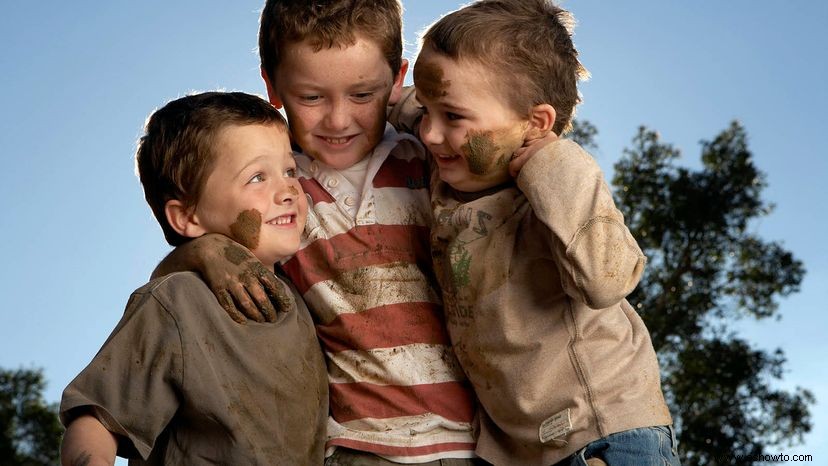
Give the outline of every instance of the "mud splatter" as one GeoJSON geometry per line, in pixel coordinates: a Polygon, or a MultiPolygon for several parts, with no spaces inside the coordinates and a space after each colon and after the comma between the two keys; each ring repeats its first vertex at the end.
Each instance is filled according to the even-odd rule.
{"type": "Polygon", "coordinates": [[[262,219],[261,213],[255,209],[251,209],[240,212],[236,220],[230,227],[230,231],[233,238],[240,244],[251,250],[257,249],[259,241],[259,237],[262,219]]]}
{"type": "Polygon", "coordinates": [[[288,190],[290,193],[290,194],[298,196],[300,193],[298,189],[297,190],[295,186],[289,186],[288,190]]]}
{"type": "Polygon", "coordinates": [[[450,85],[452,81],[443,79],[443,70],[437,65],[428,61],[422,62],[418,61],[414,68],[414,80],[417,91],[421,93],[426,97],[430,99],[437,99],[441,97],[445,97],[448,93],[447,89],[450,85]]]}
{"type": "Polygon", "coordinates": [[[496,167],[501,165],[497,160],[503,156],[497,152],[501,151],[501,147],[495,143],[495,131],[484,131],[470,130],[468,134],[468,140],[461,148],[468,162],[469,169],[473,174],[482,175],[489,173],[496,167]]]}
{"type": "Polygon", "coordinates": [[[250,256],[246,251],[235,244],[231,244],[224,248],[224,257],[230,262],[235,265],[239,265],[250,257],[250,256]]]}

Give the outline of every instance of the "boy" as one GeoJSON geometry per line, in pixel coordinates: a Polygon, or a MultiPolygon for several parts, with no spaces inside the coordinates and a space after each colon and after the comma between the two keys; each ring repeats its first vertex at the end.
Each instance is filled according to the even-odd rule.
{"type": "MultiPolygon", "coordinates": [[[[64,391],[60,410],[61,420],[67,428],[62,447],[62,464],[113,464],[116,454],[131,458],[130,464],[280,464],[313,465],[322,463],[328,396],[324,362],[309,314],[300,297],[281,284],[282,301],[289,305],[276,323],[239,326],[230,320],[204,282],[195,273],[183,272],[156,279],[132,293],[123,317],[92,362],[64,391]]],[[[270,265],[296,252],[307,213],[307,204],[296,175],[285,121],[268,102],[248,94],[212,92],[184,97],[169,103],[150,117],[136,154],[137,167],[147,200],[170,245],[179,245],[208,232],[227,235],[246,245],[261,262],[270,265]]],[[[228,259],[233,260],[234,250],[227,250],[228,259]]]]}
{"type": "Polygon", "coordinates": [[[568,129],[578,99],[577,80],[586,74],[571,40],[572,17],[546,0],[483,0],[443,17],[426,32],[414,71],[416,98],[425,110],[418,130],[422,141],[433,155],[438,170],[431,182],[435,224],[432,228],[432,253],[443,294],[449,332],[458,358],[482,405],[477,455],[494,464],[516,465],[637,464],[678,464],[670,416],[661,391],[657,359],[645,325],[624,297],[636,287],[646,260],[623,221],[598,166],[577,144],[556,137],[568,129]],[[525,164],[514,179],[510,176],[510,160],[514,170],[525,164]]]}
{"type": "MultiPolygon", "coordinates": [[[[262,73],[271,103],[286,110],[293,140],[303,151],[296,158],[301,183],[312,202],[299,252],[281,265],[312,311],[328,364],[331,400],[327,464],[472,464],[474,445],[471,429],[474,398],[452,352],[443,322],[439,294],[434,287],[428,243],[430,219],[427,158],[415,137],[399,134],[384,122],[387,105],[397,100],[408,64],[402,57],[401,7],[397,0],[335,0],[319,2],[300,0],[269,0],[262,11],[259,39],[262,73]]],[[[200,242],[203,247],[181,247],[159,267],[163,269],[197,268],[216,289],[222,289],[222,279],[244,273],[217,254],[227,243],[216,235],[200,242]]],[[[252,317],[251,304],[267,301],[256,283],[266,277],[256,277],[232,293],[237,303],[252,317]]]]}

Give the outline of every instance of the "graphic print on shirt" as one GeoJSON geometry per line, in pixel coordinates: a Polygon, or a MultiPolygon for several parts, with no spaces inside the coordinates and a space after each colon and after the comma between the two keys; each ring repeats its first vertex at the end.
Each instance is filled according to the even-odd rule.
{"type": "Polygon", "coordinates": [[[474,307],[466,303],[474,302],[470,298],[479,294],[478,284],[473,284],[471,280],[473,263],[472,256],[468,249],[469,244],[487,237],[491,230],[489,224],[494,217],[490,213],[464,205],[439,209],[436,216],[439,227],[450,231],[451,241],[441,240],[440,234],[435,232],[432,245],[436,273],[449,275],[440,278],[447,288],[444,293],[446,318],[453,325],[467,327],[474,321],[474,307]]]}

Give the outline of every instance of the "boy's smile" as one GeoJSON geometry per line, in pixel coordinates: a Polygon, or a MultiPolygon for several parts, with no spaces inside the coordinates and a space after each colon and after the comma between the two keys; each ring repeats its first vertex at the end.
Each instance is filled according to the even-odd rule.
{"type": "Polygon", "coordinates": [[[475,192],[499,185],[509,180],[508,164],[513,152],[523,145],[526,131],[529,125],[528,118],[520,115],[507,105],[496,83],[497,76],[481,64],[467,60],[460,62],[426,49],[419,55],[414,71],[414,79],[417,90],[417,98],[426,110],[420,128],[420,138],[435,158],[441,179],[459,191],[475,192]]]}
{"type": "Polygon", "coordinates": [[[204,186],[203,192],[195,208],[194,216],[204,231],[225,234],[251,250],[263,264],[273,264],[283,258],[294,254],[298,247],[307,214],[307,201],[295,176],[295,164],[286,131],[274,125],[231,125],[222,129],[215,138],[214,146],[215,158],[204,186]]]}
{"type": "Polygon", "coordinates": [[[350,167],[368,155],[381,140],[384,132],[387,105],[392,92],[399,92],[407,65],[403,66],[397,76],[393,75],[387,62],[376,42],[357,36],[354,45],[317,48],[307,41],[290,44],[284,47],[284,57],[276,72],[275,89],[269,90],[272,103],[278,107],[284,105],[294,140],[307,155],[337,170],[350,167]]]}

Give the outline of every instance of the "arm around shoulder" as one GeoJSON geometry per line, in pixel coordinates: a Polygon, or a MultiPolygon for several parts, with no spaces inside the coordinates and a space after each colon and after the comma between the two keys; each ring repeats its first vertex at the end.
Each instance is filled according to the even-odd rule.
{"type": "Polygon", "coordinates": [[[199,272],[225,310],[236,322],[244,323],[246,318],[259,322],[274,322],[277,317],[276,303],[280,311],[287,311],[290,305],[271,267],[264,266],[248,249],[222,234],[209,233],[189,241],[177,247],[161,261],[153,272],[152,278],[157,278],[174,272],[187,271],[199,272]]]}
{"type": "Polygon", "coordinates": [[[387,121],[393,125],[397,131],[404,132],[419,137],[419,124],[423,114],[422,107],[416,98],[416,91],[414,86],[407,86],[402,89],[402,93],[400,99],[388,110],[387,121]]]}
{"type": "Polygon", "coordinates": [[[115,460],[117,448],[117,439],[114,434],[107,430],[101,422],[91,414],[82,415],[71,422],[67,428],[61,444],[61,466],[86,466],[113,465],[115,460]]]}
{"type": "Polygon", "coordinates": [[[529,160],[520,172],[517,179],[518,186],[526,196],[536,217],[551,231],[552,248],[567,294],[595,309],[607,307],[621,300],[634,289],[641,277],[646,259],[624,222],[623,214],[616,207],[610,190],[599,167],[592,157],[573,141],[563,139],[546,145],[529,160]]]}

